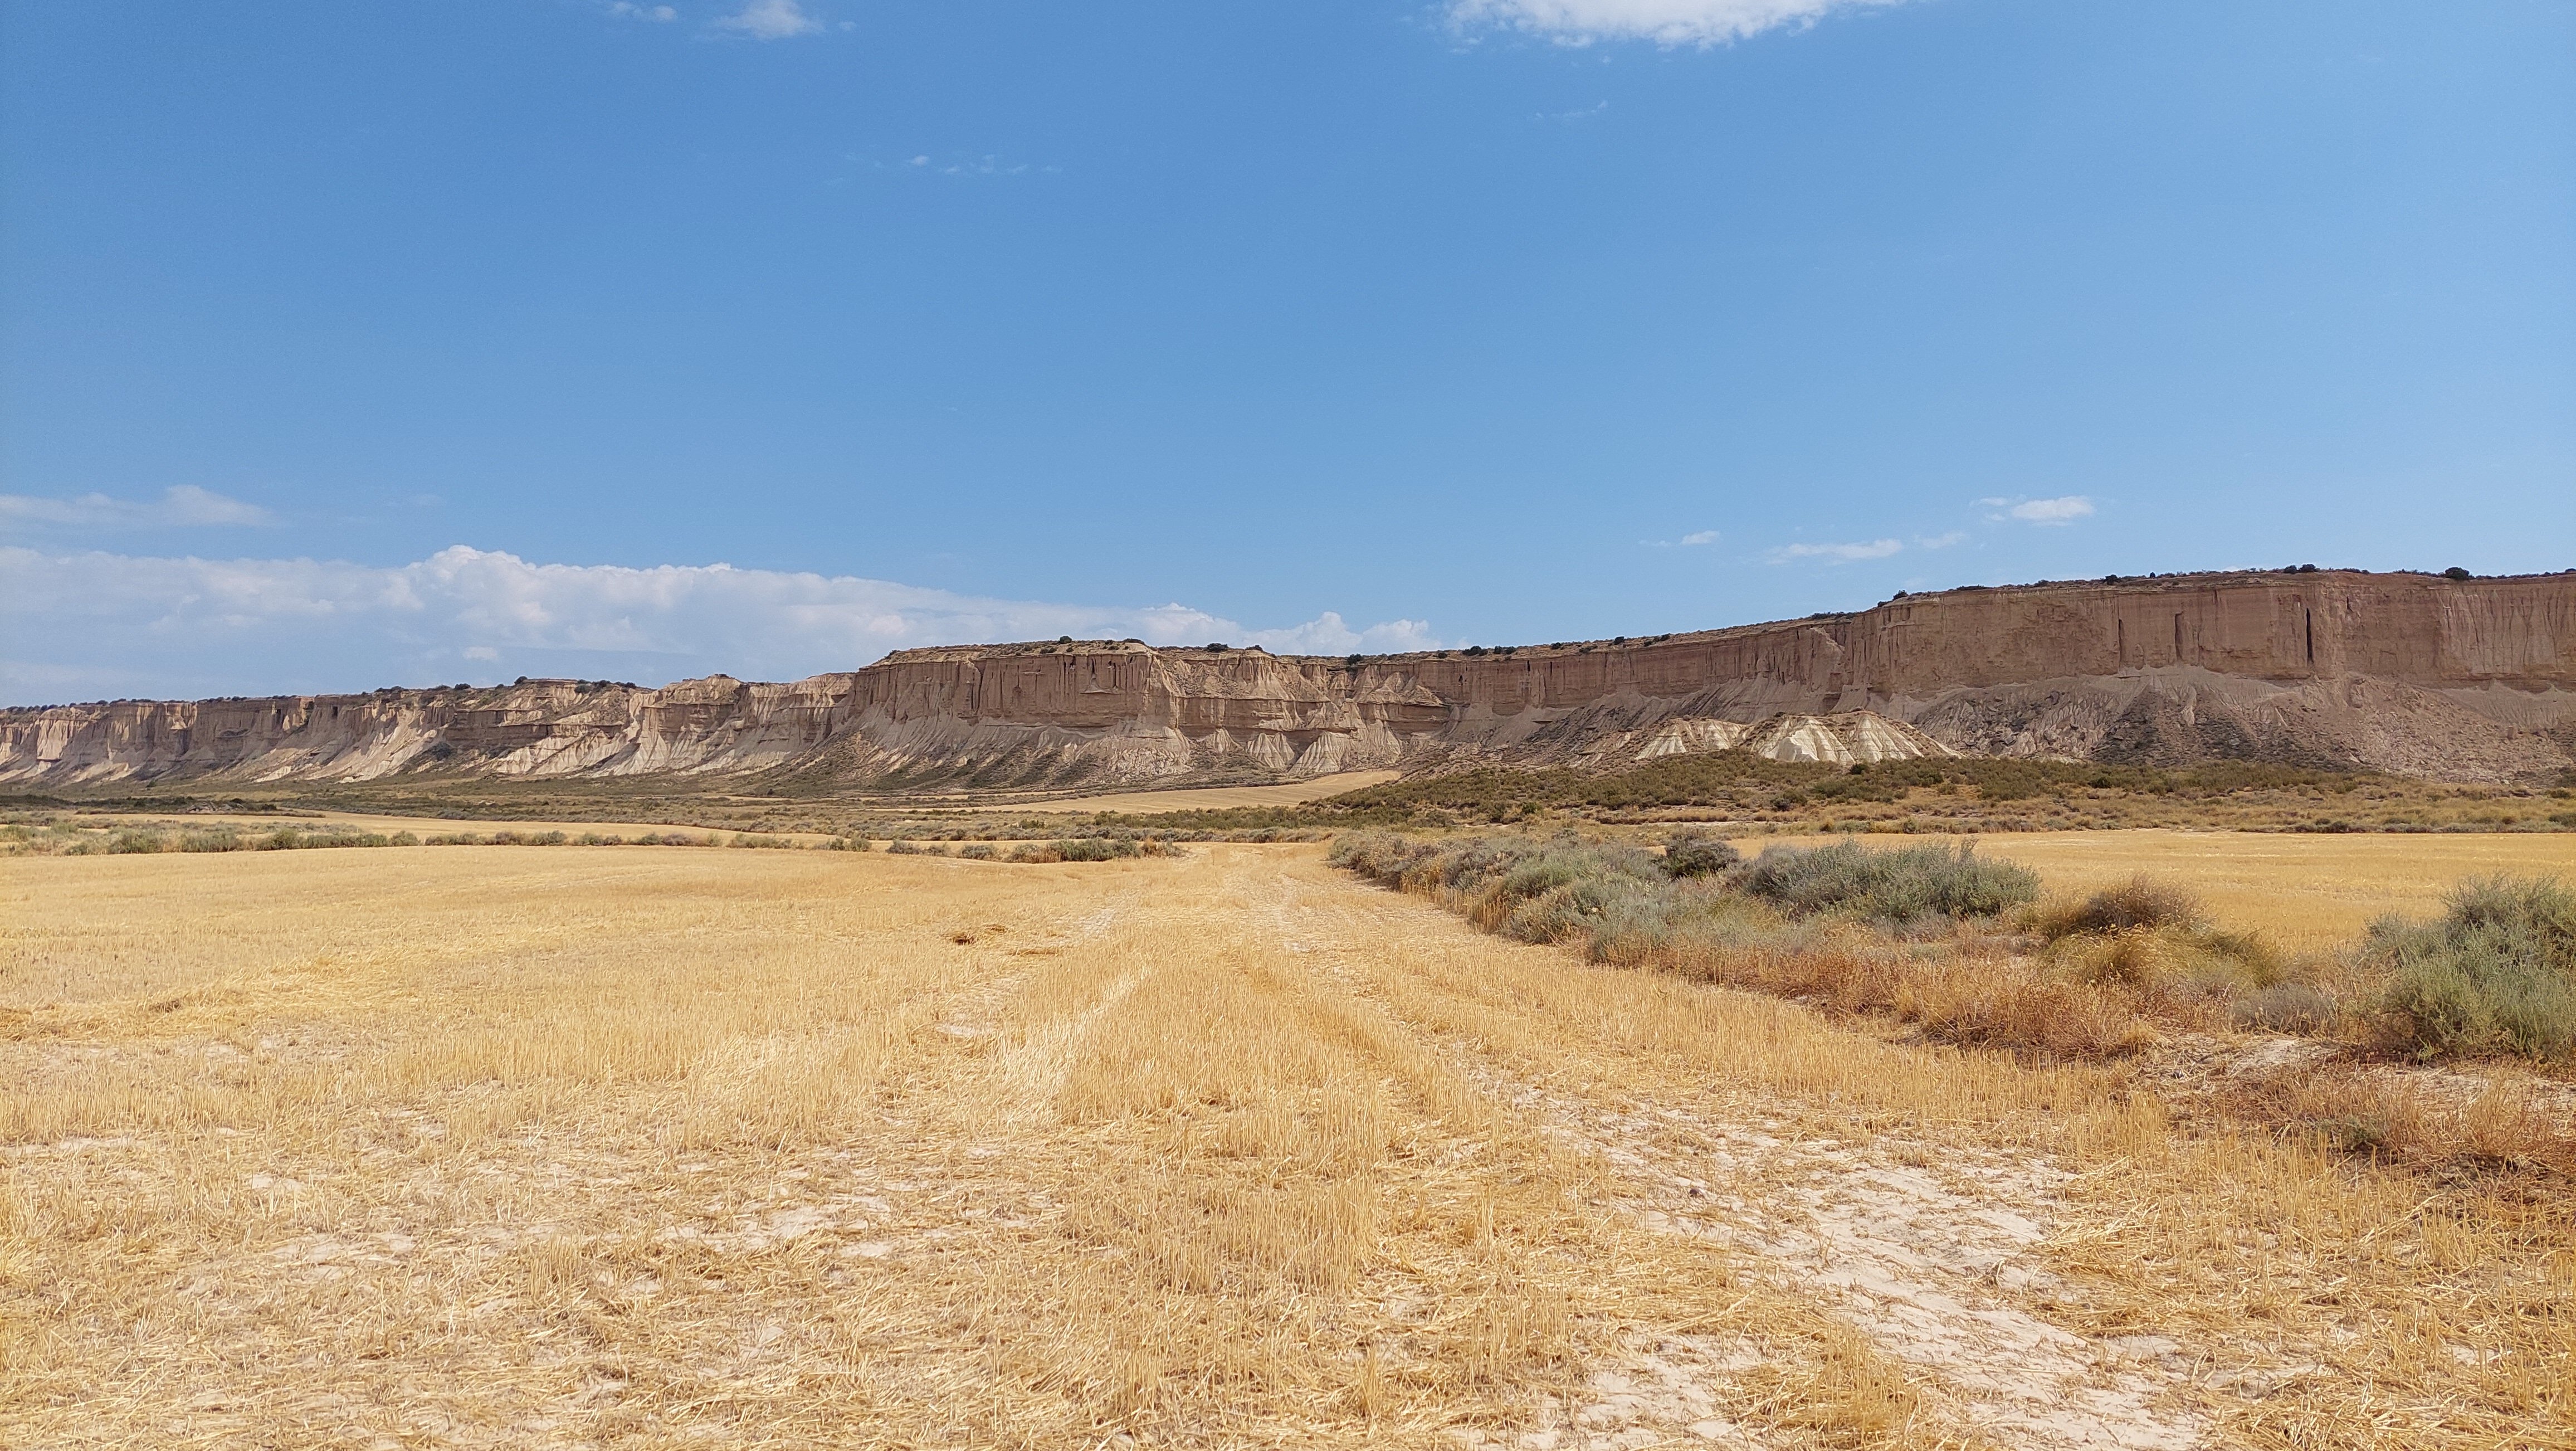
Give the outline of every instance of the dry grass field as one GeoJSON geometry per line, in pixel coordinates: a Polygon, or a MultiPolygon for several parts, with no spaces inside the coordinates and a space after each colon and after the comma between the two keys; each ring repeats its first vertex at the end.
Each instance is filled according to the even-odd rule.
{"type": "Polygon", "coordinates": [[[470,847],[0,859],[0,1443],[12,1446],[1219,1446],[2576,1447],[2576,1223],[2557,1179],[2404,1173],[2261,1131],[2178,1125],[2126,1067],[2054,1067],[1902,1041],[1777,1001],[1486,937],[1437,907],[1332,872],[1315,846],[1210,846],[1183,858],[1035,866],[845,853],[470,847]]]}
{"type": "MultiPolygon", "coordinates": [[[[2503,873],[2560,875],[2576,882],[2576,833],[2501,833],[2420,835],[2321,835],[2216,831],[2128,830],[1984,834],[1972,839],[1979,852],[2032,867],[2055,893],[2073,895],[2111,885],[2142,871],[2184,887],[2204,901],[2222,926],[2261,931],[2292,951],[2323,948],[2354,938],[2381,915],[2435,916],[2446,893],[2465,877],[2503,873]]],[[[1921,837],[1859,834],[1850,836],[1749,838],[1738,843],[1748,855],[1775,844],[1804,848],[1844,839],[1878,847],[1919,845],[1921,837]]]]}

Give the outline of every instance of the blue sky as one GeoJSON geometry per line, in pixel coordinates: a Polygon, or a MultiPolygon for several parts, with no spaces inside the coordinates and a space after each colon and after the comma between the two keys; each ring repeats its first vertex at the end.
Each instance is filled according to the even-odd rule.
{"type": "Polygon", "coordinates": [[[2576,565],[2576,7],[2566,3],[2067,3],[2063,0],[1227,0],[1083,7],[982,0],[160,4],[27,2],[0,7],[0,465],[0,699],[320,690],[556,673],[655,681],[716,670],[770,678],[859,665],[905,643],[1075,633],[1332,650],[1638,634],[1864,606],[1903,588],[2291,562],[2516,572],[2576,565]]]}

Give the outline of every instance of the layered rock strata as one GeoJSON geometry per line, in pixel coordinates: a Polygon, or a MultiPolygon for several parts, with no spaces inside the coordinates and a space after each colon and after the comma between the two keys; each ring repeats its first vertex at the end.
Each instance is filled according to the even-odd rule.
{"type": "Polygon", "coordinates": [[[765,772],[812,786],[993,788],[1287,777],[1466,758],[1607,764],[1744,745],[1785,759],[1868,760],[1941,751],[2164,764],[2252,758],[2470,780],[2537,779],[2576,762],[2576,573],[2489,579],[2327,571],[2214,574],[1945,592],[1899,598],[1860,613],[1632,640],[1339,659],[1095,642],[901,650],[864,669],[772,685],[714,676],[657,689],[569,681],[196,702],[133,701],[0,711],[0,780],[26,786],[147,780],[364,781],[411,775],[556,777],[765,772]]]}

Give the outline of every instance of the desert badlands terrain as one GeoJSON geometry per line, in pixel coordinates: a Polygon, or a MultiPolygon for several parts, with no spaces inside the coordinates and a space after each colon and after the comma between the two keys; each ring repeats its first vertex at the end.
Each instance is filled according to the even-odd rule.
{"type": "Polygon", "coordinates": [[[1811,621],[1670,636],[1337,660],[1076,640],[919,652],[785,686],[556,681],[256,700],[120,702],[0,712],[0,1141],[0,1443],[12,1447],[909,1447],[2576,1448],[2576,574],[2501,580],[2287,571],[1946,592],[1811,621]]]}
{"type": "Polygon", "coordinates": [[[1612,640],[1343,658],[1277,657],[1256,649],[1160,649],[1129,640],[901,650],[865,668],[779,685],[712,677],[657,689],[574,680],[193,702],[125,701],[0,711],[0,782],[27,790],[142,783],[248,784],[466,779],[754,778],[787,792],[1225,783],[1479,762],[1613,764],[1740,746],[1783,760],[1875,761],[1949,752],[2167,766],[2236,759],[2480,781],[2539,780],[2576,765],[2576,573],[2487,579],[2314,570],[2238,572],[1951,590],[1812,619],[1612,640]]]}

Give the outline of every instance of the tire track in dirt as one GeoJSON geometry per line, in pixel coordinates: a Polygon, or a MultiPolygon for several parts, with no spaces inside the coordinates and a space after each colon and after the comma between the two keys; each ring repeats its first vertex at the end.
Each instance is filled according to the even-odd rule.
{"type": "MultiPolygon", "coordinates": [[[[1900,1144],[1805,1137],[1791,1105],[1715,1120],[1692,1104],[1565,1095],[1525,1082],[1491,1049],[1414,1023],[1472,1081],[1612,1167],[1626,1187],[1626,1209],[1659,1232],[1713,1237],[1765,1263],[1778,1283],[1812,1290],[1881,1351],[1936,1373],[1962,1421],[1997,1445],[2171,1451],[2202,1444],[2206,1423],[2189,1406],[2188,1352],[2165,1336],[2091,1340],[2052,1321],[2037,1302],[2061,1287],[2040,1256],[2064,1172],[2034,1156],[1941,1149],[1939,1158],[1900,1144]]],[[[1436,908],[1403,900],[1296,871],[1243,881],[1247,904],[1259,896],[1283,942],[1355,992],[1402,1016],[1357,964],[1400,973],[1406,937],[1472,931],[1436,908]]],[[[1746,1369],[1742,1356],[1692,1336],[1638,1349],[1630,1364],[1595,1374],[1596,1400],[1568,1409],[1563,1431],[1541,1433],[1531,1446],[1617,1446],[1638,1431],[1682,1431],[1702,1440],[1730,1439],[1738,1429],[1705,1413],[1708,1383],[1746,1369]]]]}

